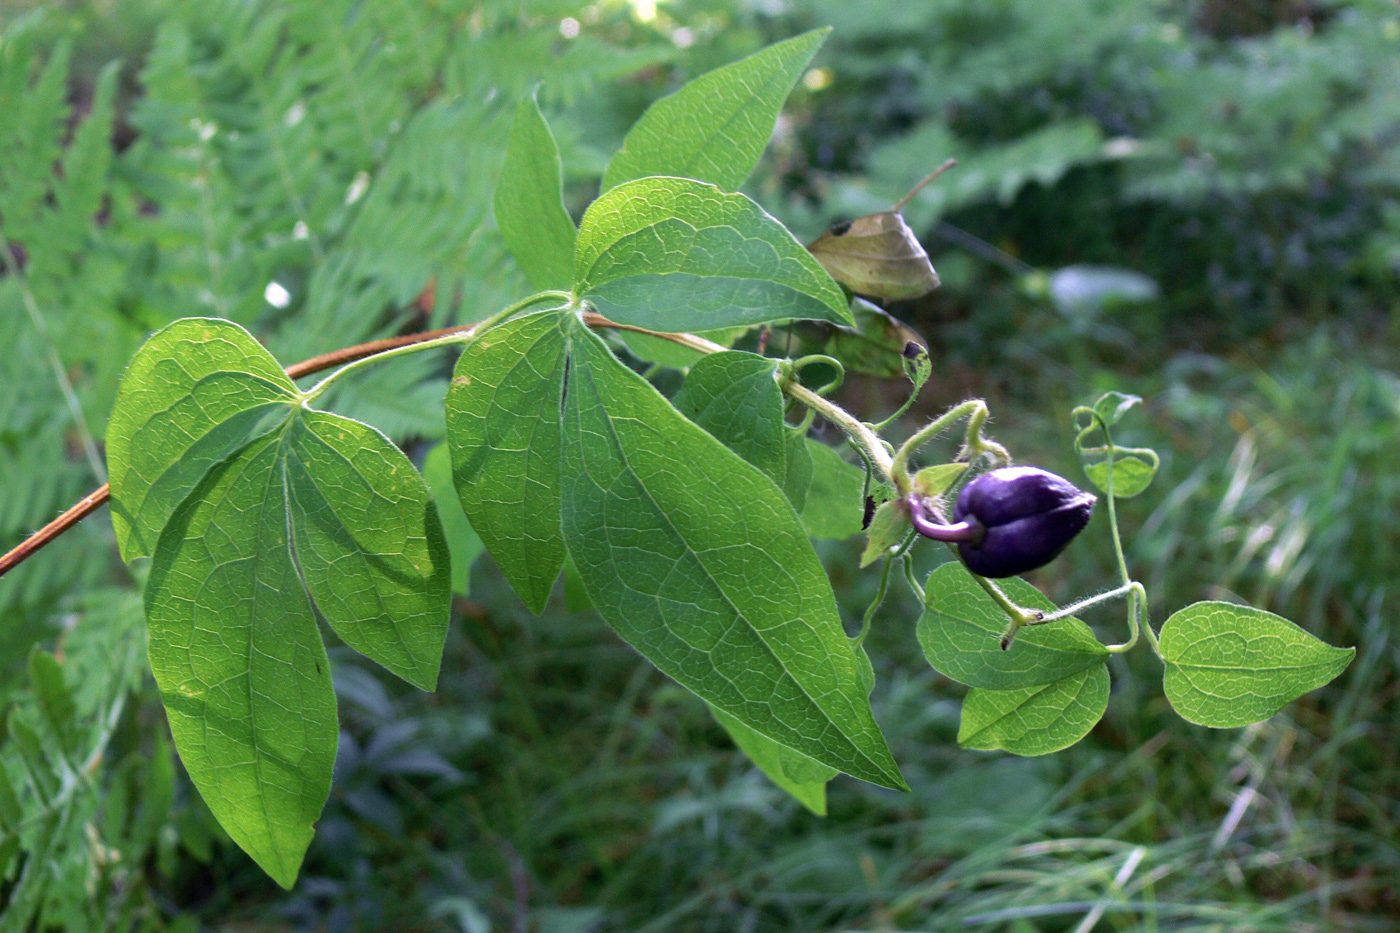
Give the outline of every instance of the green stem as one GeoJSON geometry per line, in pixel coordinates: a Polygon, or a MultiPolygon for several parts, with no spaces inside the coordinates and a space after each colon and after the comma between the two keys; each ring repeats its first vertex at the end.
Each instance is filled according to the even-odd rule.
{"type": "Polygon", "coordinates": [[[835,425],[846,433],[852,444],[858,448],[868,462],[886,479],[893,479],[891,456],[878,436],[869,426],[861,422],[844,409],[797,382],[793,381],[784,386],[784,391],[800,403],[815,411],[827,421],[835,425]]]}
{"type": "Polygon", "coordinates": [[[876,595],[864,614],[861,630],[853,641],[853,646],[856,650],[860,649],[871,628],[872,620],[875,613],[884,601],[887,591],[891,565],[893,561],[894,554],[886,556],[883,564],[881,576],[876,595]]]}
{"type": "Polygon", "coordinates": [[[926,596],[923,588],[916,578],[913,565],[912,552],[904,553],[902,560],[905,578],[912,591],[917,597],[921,606],[926,605],[926,596]]]}
{"type": "Polygon", "coordinates": [[[1026,609],[1015,604],[998,585],[991,580],[976,574],[971,574],[973,578],[1003,610],[1011,621],[1001,640],[1001,649],[1008,650],[1021,627],[1037,623],[1042,615],[1039,611],[1026,609]]]}
{"type": "Polygon", "coordinates": [[[982,399],[973,399],[959,404],[921,429],[904,442],[895,454],[890,464],[890,475],[901,495],[907,494],[911,486],[907,468],[909,457],[925,443],[965,416],[969,416],[969,440],[971,440],[974,422],[979,430],[986,417],[987,407],[982,399]]]}
{"type": "MultiPolygon", "coordinates": [[[[794,380],[789,380],[781,387],[787,395],[842,430],[871,466],[886,479],[891,479],[891,454],[882,440],[870,427],[857,419],[843,408],[794,380]]],[[[594,312],[585,312],[581,317],[588,326],[642,333],[679,344],[703,353],[715,353],[728,349],[705,338],[692,334],[659,332],[611,321],[594,312]]]]}
{"type": "Polygon", "coordinates": [[[826,384],[814,390],[818,395],[825,396],[841,386],[845,378],[845,367],[838,359],[822,354],[812,354],[784,364],[788,380],[795,380],[802,369],[812,364],[821,363],[833,367],[837,373],[836,377],[826,384]]]}
{"type": "Polygon", "coordinates": [[[1041,624],[1050,623],[1074,615],[1083,610],[1101,603],[1129,595],[1137,589],[1141,589],[1140,584],[1130,582],[1114,589],[1081,600],[1068,606],[1056,610],[1042,616],[1035,624],[1041,624]]]}
{"type": "Polygon", "coordinates": [[[1145,588],[1141,584],[1134,582],[1127,587],[1129,594],[1128,619],[1130,634],[1128,640],[1122,644],[1106,646],[1109,653],[1118,654],[1132,649],[1137,643],[1141,629],[1146,629],[1149,641],[1155,653],[1161,656],[1156,637],[1149,625],[1144,624],[1142,617],[1145,610],[1146,600],[1145,588]]]}
{"type": "Polygon", "coordinates": [[[334,382],[359,369],[396,357],[445,346],[468,343],[497,324],[530,305],[549,299],[573,301],[575,296],[568,292],[550,290],[538,292],[512,304],[496,314],[467,329],[431,340],[414,343],[391,349],[353,361],[331,373],[301,395],[302,404],[307,405],[325,393],[334,382]]]}

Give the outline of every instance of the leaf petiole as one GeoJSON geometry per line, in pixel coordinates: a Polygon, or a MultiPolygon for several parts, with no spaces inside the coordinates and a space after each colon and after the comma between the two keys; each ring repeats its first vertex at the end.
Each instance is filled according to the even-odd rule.
{"type": "Polygon", "coordinates": [[[326,392],[335,381],[358,369],[392,358],[444,346],[467,343],[486,331],[527,307],[549,299],[554,299],[572,302],[576,300],[572,293],[558,290],[545,290],[531,295],[510,305],[496,314],[468,328],[433,339],[400,346],[357,359],[336,370],[299,395],[301,403],[305,407],[326,392]]]}

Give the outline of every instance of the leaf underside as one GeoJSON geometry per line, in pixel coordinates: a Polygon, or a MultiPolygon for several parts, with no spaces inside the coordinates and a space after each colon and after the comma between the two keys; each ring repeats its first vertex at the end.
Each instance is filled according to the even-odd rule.
{"type": "Polygon", "coordinates": [[[1164,689],[1174,709],[1187,721],[1216,728],[1239,727],[1270,718],[1291,701],[1333,680],[1349,665],[1356,649],[1331,647],[1287,619],[1256,608],[1221,602],[1200,602],[1178,611],[1163,624],[1159,641],[1166,667],[1164,689]]]}
{"type": "Polygon", "coordinates": [[[623,184],[602,195],[587,209],[580,227],[576,257],[575,289],[611,320],[660,332],[686,332],[795,319],[821,319],[846,324],[854,323],[841,289],[787,229],[746,196],[724,192],[712,185],[680,177],[647,177],[623,184]]]}
{"type": "Polygon", "coordinates": [[[964,700],[958,740],[963,747],[985,750],[1002,750],[1021,756],[1045,755],[1069,747],[1084,738],[1104,714],[1109,697],[1110,679],[1105,665],[1101,663],[1050,683],[1011,690],[972,689],[964,700]]]}

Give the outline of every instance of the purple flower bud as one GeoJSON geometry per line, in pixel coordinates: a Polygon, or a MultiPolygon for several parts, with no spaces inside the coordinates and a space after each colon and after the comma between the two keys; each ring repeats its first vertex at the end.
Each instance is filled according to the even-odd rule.
{"type": "Polygon", "coordinates": [[[1088,523],[1096,497],[1078,488],[1064,478],[1036,467],[1004,467],[981,475],[963,488],[954,506],[955,521],[979,524],[985,530],[979,543],[959,542],[959,555],[969,570],[984,577],[1001,578],[1013,576],[1041,567],[1053,560],[1088,523]]]}

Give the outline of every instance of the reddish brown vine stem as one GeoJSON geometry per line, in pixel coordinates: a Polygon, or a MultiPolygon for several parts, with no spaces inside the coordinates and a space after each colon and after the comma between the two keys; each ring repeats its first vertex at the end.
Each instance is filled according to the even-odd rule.
{"type": "MultiPolygon", "coordinates": [[[[0,577],[8,572],[95,511],[110,498],[110,486],[104,483],[0,558],[0,577]]],[[[300,362],[286,368],[288,376],[295,379],[388,350],[434,339],[454,333],[468,331],[475,325],[464,325],[384,339],[341,349],[300,362]]]]}
{"type": "MultiPolygon", "coordinates": [[[[287,375],[294,379],[299,378],[396,348],[429,341],[452,334],[469,332],[477,325],[469,324],[389,338],[344,348],[314,357],[285,368],[287,375]]],[[[0,577],[8,572],[95,511],[110,499],[110,486],[104,483],[0,558],[0,577]]],[[[713,352],[722,348],[694,335],[659,333],[610,321],[592,312],[582,315],[588,326],[636,331],[671,340],[704,352],[713,352]]]]}

